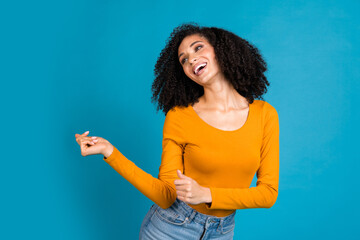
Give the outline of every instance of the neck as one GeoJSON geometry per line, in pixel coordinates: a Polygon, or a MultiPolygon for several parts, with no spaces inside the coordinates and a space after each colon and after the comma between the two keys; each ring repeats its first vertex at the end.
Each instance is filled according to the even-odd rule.
{"type": "Polygon", "coordinates": [[[204,88],[203,103],[206,108],[215,109],[223,112],[227,112],[233,110],[239,110],[248,107],[248,102],[246,98],[240,95],[223,75],[219,75],[221,76],[216,76],[207,84],[203,86],[204,88]]]}

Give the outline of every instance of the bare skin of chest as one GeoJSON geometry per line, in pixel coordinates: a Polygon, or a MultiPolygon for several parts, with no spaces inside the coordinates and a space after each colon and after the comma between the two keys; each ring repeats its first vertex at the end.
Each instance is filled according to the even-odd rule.
{"type": "Polygon", "coordinates": [[[226,112],[222,112],[218,110],[214,109],[208,109],[204,107],[200,106],[200,104],[196,103],[193,106],[193,108],[200,118],[208,124],[212,126],[221,130],[229,131],[233,131],[241,128],[245,123],[248,117],[249,110],[249,106],[242,109],[236,109],[226,112]]]}

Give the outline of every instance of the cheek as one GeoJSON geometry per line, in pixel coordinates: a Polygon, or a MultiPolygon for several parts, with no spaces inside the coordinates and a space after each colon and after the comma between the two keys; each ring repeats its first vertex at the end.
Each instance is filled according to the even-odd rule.
{"type": "Polygon", "coordinates": [[[189,77],[190,77],[190,73],[191,73],[189,69],[188,68],[184,68],[183,66],[183,70],[186,76],[187,75],[189,77]]]}
{"type": "Polygon", "coordinates": [[[214,67],[219,68],[219,65],[215,55],[213,55],[212,58],[212,60],[214,67]]]}

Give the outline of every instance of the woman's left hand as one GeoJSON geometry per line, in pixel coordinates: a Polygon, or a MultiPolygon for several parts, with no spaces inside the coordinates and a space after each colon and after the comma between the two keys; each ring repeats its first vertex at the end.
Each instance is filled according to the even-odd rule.
{"type": "Polygon", "coordinates": [[[180,170],[177,170],[177,173],[180,179],[173,180],[176,188],[177,198],[182,201],[186,203],[192,204],[194,205],[202,203],[208,203],[212,202],[211,193],[209,188],[203,187],[199,185],[196,181],[189,177],[182,174],[180,170]]]}

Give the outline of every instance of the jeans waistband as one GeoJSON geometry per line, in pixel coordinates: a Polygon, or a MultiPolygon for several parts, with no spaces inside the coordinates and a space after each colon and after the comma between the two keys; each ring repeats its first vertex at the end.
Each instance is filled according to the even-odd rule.
{"type": "Polygon", "coordinates": [[[204,214],[197,211],[191,207],[189,206],[184,202],[176,198],[176,200],[171,207],[178,208],[176,209],[185,215],[185,216],[189,218],[189,222],[193,219],[194,219],[201,224],[205,224],[207,220],[214,223],[218,222],[222,225],[229,223],[234,220],[234,216],[235,218],[236,211],[229,215],[224,217],[220,217],[204,214]]]}

